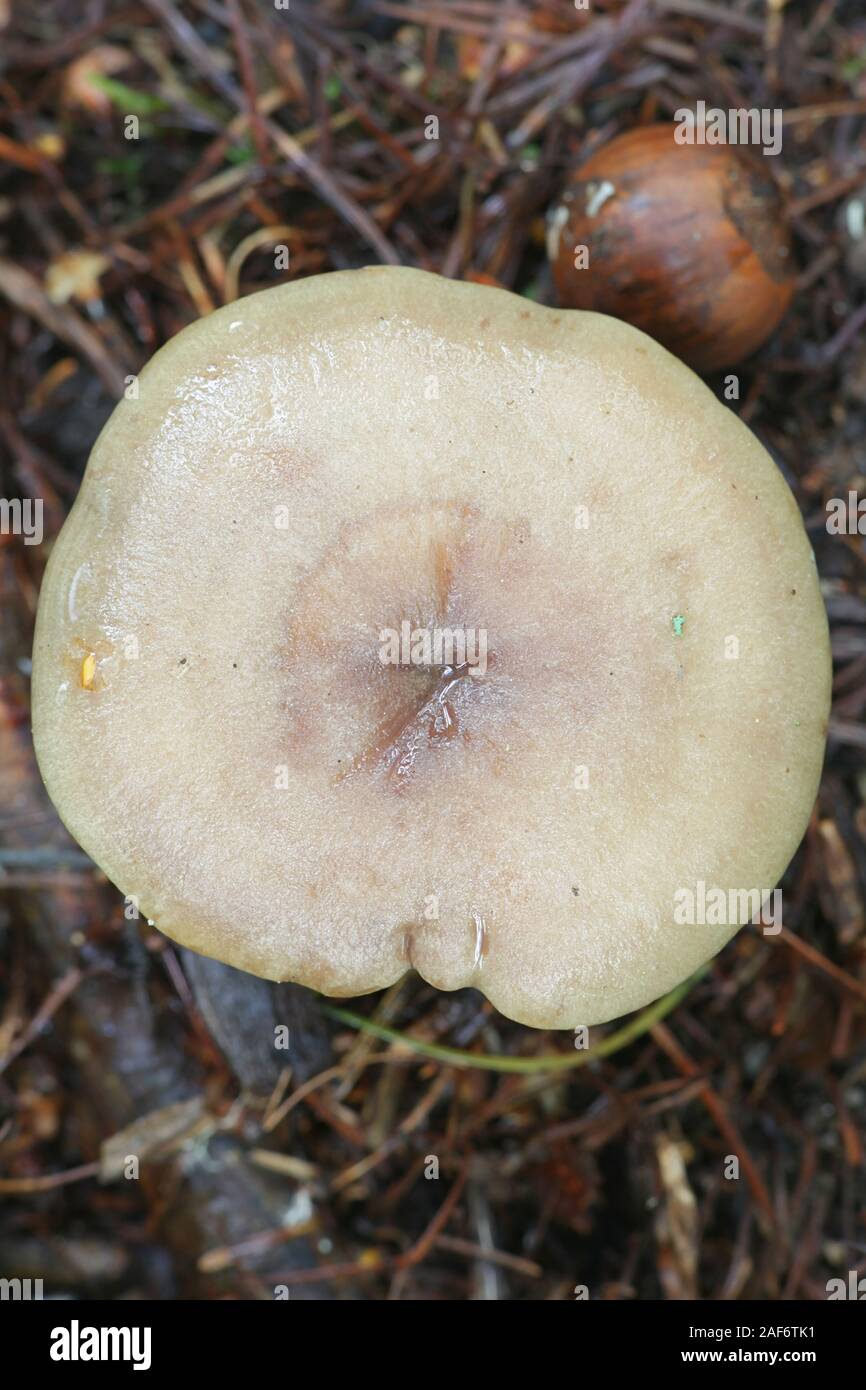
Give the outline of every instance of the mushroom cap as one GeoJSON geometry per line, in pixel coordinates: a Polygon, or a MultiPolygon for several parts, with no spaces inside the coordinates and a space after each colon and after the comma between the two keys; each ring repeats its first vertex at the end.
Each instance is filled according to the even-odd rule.
{"type": "Polygon", "coordinates": [[[138,398],[121,401],[95,445],[78,498],[51,555],[40,603],[34,654],[34,737],[41,770],[60,815],[85,850],[161,930],[190,948],[254,973],[345,997],[390,985],[410,967],[441,989],[478,986],[504,1015],[539,1028],[599,1023],[650,1002],[708,960],[753,912],[754,902],[704,926],[677,920],[681,893],[711,888],[735,896],[774,888],[804,833],[819,781],[831,684],[827,625],[812,554],[796,504],[778,469],[752,434],[691,371],[643,333],[602,314],[544,308],[509,293],[406,269],[374,268],[319,276],[250,296],[184,329],[142,372],[138,398]],[[382,635],[403,626],[486,632],[487,672],[382,664],[382,635]]]}

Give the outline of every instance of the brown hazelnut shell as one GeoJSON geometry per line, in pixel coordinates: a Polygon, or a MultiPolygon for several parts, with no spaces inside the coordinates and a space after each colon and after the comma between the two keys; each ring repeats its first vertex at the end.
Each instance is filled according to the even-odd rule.
{"type": "Polygon", "coordinates": [[[672,123],[634,129],[613,139],[581,165],[551,215],[550,255],[557,294],[563,307],[594,310],[620,318],[645,331],[699,371],[707,372],[739,362],[757,349],[774,331],[790,304],[795,282],[790,236],[778,189],[756,155],[731,145],[676,144],[672,123]],[[584,270],[574,267],[575,246],[587,246],[590,264],[584,270]]]}

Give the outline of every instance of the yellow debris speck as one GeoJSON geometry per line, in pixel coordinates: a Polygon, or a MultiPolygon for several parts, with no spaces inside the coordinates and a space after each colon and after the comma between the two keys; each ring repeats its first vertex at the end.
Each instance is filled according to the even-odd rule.
{"type": "Polygon", "coordinates": [[[80,683],[82,688],[86,690],[93,689],[94,682],[96,671],[96,658],[94,653],[88,652],[83,659],[80,672],[80,683]]]}
{"type": "Polygon", "coordinates": [[[381,1253],[378,1249],[372,1248],[367,1248],[361,1254],[357,1262],[359,1266],[366,1270],[372,1270],[378,1268],[381,1263],[382,1258],[381,1253]]]}

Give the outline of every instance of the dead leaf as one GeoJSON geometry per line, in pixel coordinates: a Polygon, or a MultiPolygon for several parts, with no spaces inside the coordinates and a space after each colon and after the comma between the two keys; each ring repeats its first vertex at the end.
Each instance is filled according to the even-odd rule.
{"type": "Polygon", "coordinates": [[[818,822],[818,842],[820,853],[823,885],[822,904],[827,915],[834,925],[840,944],[849,945],[861,938],[864,928],[864,913],[857,871],[853,858],[834,820],[827,818],[818,822]]]}
{"type": "Polygon", "coordinates": [[[199,1127],[203,1116],[203,1103],[200,1096],[147,1113],[116,1133],[102,1144],[100,1154],[100,1181],[109,1182],[122,1176],[128,1158],[132,1156],[140,1160],[165,1155],[190,1138],[199,1127]]]}
{"type": "Polygon", "coordinates": [[[659,1246],[659,1275],[669,1298],[690,1300],[697,1298],[697,1204],[688,1180],[682,1146],[666,1135],[659,1135],[655,1145],[660,1177],[664,1196],[656,1217],[656,1236],[659,1246]]]}
{"type": "Polygon", "coordinates": [[[110,266],[110,261],[99,253],[83,250],[65,252],[48,266],[45,276],[45,290],[50,301],[55,304],[64,304],[74,298],[80,301],[86,301],[101,297],[99,278],[110,266]]]}
{"type": "Polygon", "coordinates": [[[116,45],[104,44],[93,48],[70,64],[65,71],[62,83],[62,94],[65,104],[85,109],[96,114],[106,114],[111,108],[111,98],[92,83],[93,76],[110,76],[127,68],[131,62],[131,56],[128,51],[116,45]]]}

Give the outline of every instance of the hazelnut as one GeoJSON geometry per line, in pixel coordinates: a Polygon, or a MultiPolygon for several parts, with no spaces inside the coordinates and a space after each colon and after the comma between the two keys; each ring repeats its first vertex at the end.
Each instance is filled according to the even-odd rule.
{"type": "Polygon", "coordinates": [[[598,311],[620,318],[647,332],[697,370],[705,372],[734,364],[754,352],[776,328],[793,297],[794,271],[789,232],[775,184],[756,159],[729,145],[677,144],[672,123],[634,129],[613,139],[579,167],[549,219],[549,253],[561,305],[598,311]],[[581,268],[581,247],[585,247],[586,265],[581,268]]]}

